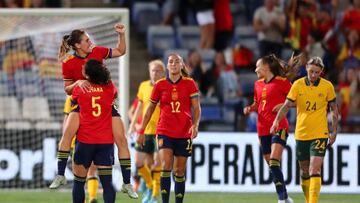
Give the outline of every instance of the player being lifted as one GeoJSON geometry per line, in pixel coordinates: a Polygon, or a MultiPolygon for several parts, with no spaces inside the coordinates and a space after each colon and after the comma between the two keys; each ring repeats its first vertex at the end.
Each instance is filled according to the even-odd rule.
{"type": "MultiPolygon", "coordinates": [[[[126,50],[125,37],[125,27],[121,24],[116,24],[114,27],[116,32],[119,34],[118,44],[116,48],[110,48],[98,46],[94,46],[87,33],[82,30],[73,30],[70,34],[64,36],[59,52],[59,58],[62,62],[62,71],[63,75],[65,92],[69,95],[71,95],[74,88],[78,86],[85,91],[89,88],[89,82],[84,77],[82,73],[83,66],[88,59],[95,59],[101,62],[105,59],[110,58],[119,57],[125,54],[126,50]],[[71,48],[75,52],[72,54],[67,54],[71,48]]],[[[138,195],[134,192],[131,184],[130,183],[131,167],[130,154],[125,133],[124,125],[118,112],[113,105],[112,126],[115,142],[118,148],[118,154],[124,183],[122,187],[122,191],[128,194],[131,198],[138,198],[138,195]]],[[[66,180],[64,175],[68,157],[70,153],[71,141],[75,135],[63,136],[62,137],[59,143],[58,156],[58,174],[50,186],[51,189],[55,189],[64,184],[66,184],[66,180]]],[[[68,119],[70,123],[79,123],[79,113],[72,113],[64,116],[64,124],[68,119]]],[[[92,179],[88,184],[89,190],[89,194],[96,194],[98,184],[96,179],[92,179]]],[[[64,108],[65,113],[69,113],[69,109],[70,103],[68,98],[64,108]]]]}

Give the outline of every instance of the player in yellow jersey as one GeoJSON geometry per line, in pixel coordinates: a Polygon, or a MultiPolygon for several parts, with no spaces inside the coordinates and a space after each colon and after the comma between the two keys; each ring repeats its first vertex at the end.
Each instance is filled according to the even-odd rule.
{"type": "Polygon", "coordinates": [[[336,103],[336,96],[334,88],[331,82],[320,77],[324,67],[321,57],[313,57],[307,62],[306,66],[307,76],[301,78],[294,82],[288,94],[287,99],[279,111],[275,119],[271,128],[273,134],[279,126],[279,121],[284,118],[291,107],[296,105],[297,111],[297,119],[295,132],[296,146],[296,155],[300,166],[301,182],[302,189],[307,203],[317,203],[319,198],[321,185],[321,168],[327,147],[332,145],[336,140],[338,120],[338,109],[336,103]],[[327,119],[327,111],[329,105],[332,119],[331,134],[329,131],[327,119]]]}
{"type": "MultiPolygon", "coordinates": [[[[142,201],[144,203],[152,203],[156,202],[159,196],[160,190],[160,176],[161,168],[156,151],[156,142],[155,137],[156,127],[159,119],[160,113],[160,108],[157,106],[144,132],[146,136],[145,137],[145,142],[144,146],[136,145],[136,152],[137,151],[135,160],[136,166],[138,170],[139,175],[143,178],[146,184],[148,190],[142,201]]],[[[148,106],[150,102],[150,98],[153,87],[156,81],[165,76],[165,66],[162,61],[158,60],[154,60],[149,62],[149,70],[150,80],[143,81],[140,85],[137,95],[138,100],[138,104],[137,106],[129,128],[129,134],[131,134],[136,130],[135,127],[136,122],[140,114],[144,115],[148,106]]]]}

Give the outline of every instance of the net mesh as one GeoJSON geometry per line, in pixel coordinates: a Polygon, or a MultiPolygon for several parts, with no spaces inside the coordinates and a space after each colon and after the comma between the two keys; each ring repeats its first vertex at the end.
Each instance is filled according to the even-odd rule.
{"type": "MultiPolygon", "coordinates": [[[[63,106],[66,96],[64,92],[61,71],[61,65],[57,59],[57,55],[62,36],[69,33],[74,29],[85,29],[89,34],[96,45],[110,47],[116,47],[118,36],[113,27],[115,23],[121,22],[121,15],[108,17],[88,15],[92,17],[86,17],[66,15],[44,15],[35,14],[20,16],[0,16],[0,130],[0,188],[42,188],[48,186],[56,173],[56,156],[57,144],[61,134],[63,114],[63,106]]],[[[113,80],[118,87],[119,72],[118,59],[108,59],[106,64],[110,71],[113,80]]]]}

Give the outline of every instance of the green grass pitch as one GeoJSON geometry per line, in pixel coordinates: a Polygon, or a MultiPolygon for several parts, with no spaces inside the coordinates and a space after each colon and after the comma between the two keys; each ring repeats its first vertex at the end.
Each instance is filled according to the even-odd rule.
{"type": "MultiPolygon", "coordinates": [[[[206,193],[186,193],[184,202],[189,203],[200,203],[205,201],[207,203],[239,203],[243,202],[248,203],[276,203],[277,201],[275,193],[206,193]]],[[[54,191],[42,190],[30,191],[8,190],[2,190],[0,193],[0,202],[13,203],[58,203],[71,202],[71,191],[68,190],[64,191],[54,191]]],[[[321,194],[319,203],[351,203],[360,202],[360,194],[321,194]]],[[[117,192],[117,202],[126,203],[137,203],[141,202],[141,194],[139,200],[135,200],[129,199],[125,194],[117,192]]],[[[301,203],[305,202],[303,197],[301,193],[294,194],[290,193],[291,197],[294,199],[295,203],[301,203]]],[[[103,203],[102,198],[102,194],[99,194],[99,203],[103,203]]],[[[174,196],[172,192],[171,202],[174,202],[174,196]]]]}

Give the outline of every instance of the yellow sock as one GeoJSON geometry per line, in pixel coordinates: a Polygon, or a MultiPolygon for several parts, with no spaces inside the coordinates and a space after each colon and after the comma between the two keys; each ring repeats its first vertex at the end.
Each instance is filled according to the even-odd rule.
{"type": "Polygon", "coordinates": [[[160,194],[160,181],[161,167],[159,166],[160,167],[156,167],[153,171],[153,191],[152,196],[154,197],[158,197],[160,194]]]}
{"type": "Polygon", "coordinates": [[[147,167],[149,166],[145,165],[144,166],[139,168],[138,171],[139,175],[143,178],[146,184],[147,188],[152,189],[152,183],[151,170],[147,167]]]}
{"type": "Polygon", "coordinates": [[[311,176],[310,178],[309,195],[309,203],[317,203],[320,193],[321,183],[321,179],[320,175],[315,175],[317,176],[311,176]]]}
{"type": "Polygon", "coordinates": [[[89,197],[89,201],[93,200],[91,199],[96,199],[97,197],[97,192],[99,183],[97,178],[95,177],[90,177],[87,181],[87,186],[89,197]]]}
{"type": "Polygon", "coordinates": [[[309,203],[309,192],[310,182],[310,178],[308,177],[301,177],[301,185],[303,192],[303,193],[305,197],[306,202],[309,203]]]}

